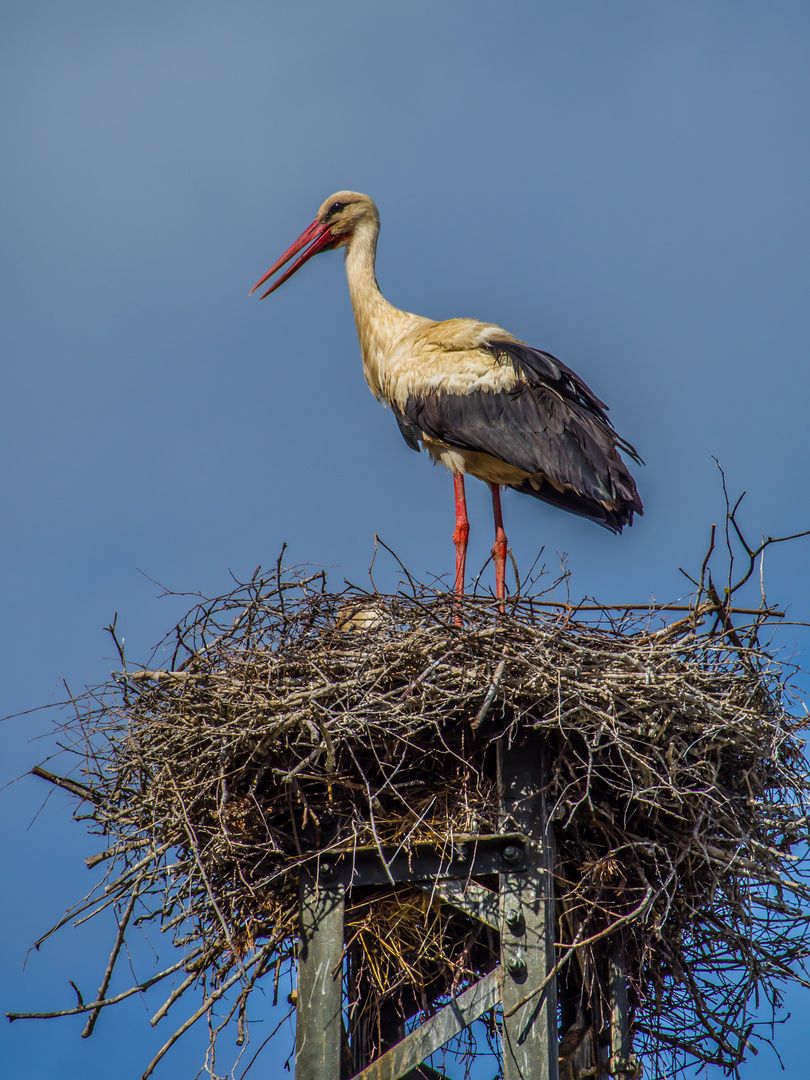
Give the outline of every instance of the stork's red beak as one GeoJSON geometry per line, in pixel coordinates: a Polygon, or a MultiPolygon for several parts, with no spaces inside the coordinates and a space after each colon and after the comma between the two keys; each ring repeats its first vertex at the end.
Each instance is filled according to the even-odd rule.
{"type": "Polygon", "coordinates": [[[330,230],[331,226],[327,223],[323,223],[316,220],[309,226],[284,254],[257,283],[251,291],[250,296],[285,264],[299,252],[306,248],[299,257],[259,299],[265,298],[287,280],[313,256],[335,246],[339,238],[333,237],[330,230]]]}

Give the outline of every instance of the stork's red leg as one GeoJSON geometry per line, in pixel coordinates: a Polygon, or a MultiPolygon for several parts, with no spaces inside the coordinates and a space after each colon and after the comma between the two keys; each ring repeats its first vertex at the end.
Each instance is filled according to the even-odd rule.
{"type": "Polygon", "coordinates": [[[507,551],[507,538],[504,532],[500,496],[500,485],[489,482],[492,498],[496,535],[492,550],[496,576],[496,597],[502,601],[505,597],[505,563],[507,551]]]}
{"type": "Polygon", "coordinates": [[[464,592],[466,558],[469,530],[469,524],[467,516],[465,488],[463,474],[454,474],[455,504],[455,513],[456,523],[453,538],[456,549],[456,560],[455,591],[460,597],[464,592]]]}

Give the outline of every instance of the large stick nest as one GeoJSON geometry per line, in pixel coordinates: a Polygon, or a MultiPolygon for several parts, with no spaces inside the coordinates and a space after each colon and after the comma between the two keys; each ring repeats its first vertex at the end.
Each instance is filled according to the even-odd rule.
{"type": "MultiPolygon", "coordinates": [[[[295,953],[299,875],[330,850],[429,840],[446,846],[459,836],[499,830],[494,743],[528,727],[542,731],[553,765],[549,794],[556,832],[559,954],[595,994],[607,954],[620,936],[629,978],[632,1033],[653,1075],[699,1060],[735,1069],[755,1034],[752,1001],[779,1006],[781,987],[802,975],[808,950],[808,892],[799,855],[806,844],[808,776],[797,722],[787,713],[783,669],[760,642],[769,615],[734,616],[710,583],[669,625],[656,614],[575,609],[536,597],[513,597],[502,614],[492,602],[468,597],[459,609],[447,595],[413,584],[398,595],[326,590],[323,577],[278,572],[197,606],[170,636],[171,660],[164,669],[125,667],[109,685],[87,695],[68,729],[83,779],[69,782],[107,844],[107,872],[97,893],[115,905],[121,928],[109,963],[112,970],[132,919],[167,930],[182,954],[162,975],[180,977],[160,1015],[187,992],[204,991],[191,1016],[202,1016],[224,998],[224,1023],[237,1014],[243,1037],[246,1003],[254,985],[289,966],[295,953]]],[[[496,935],[414,887],[349,896],[346,929],[357,977],[377,1002],[407,990],[427,1007],[496,963],[496,935]]],[[[97,1001],[62,1012],[90,1012],[90,1030],[106,998],[107,975],[97,1001]]]]}

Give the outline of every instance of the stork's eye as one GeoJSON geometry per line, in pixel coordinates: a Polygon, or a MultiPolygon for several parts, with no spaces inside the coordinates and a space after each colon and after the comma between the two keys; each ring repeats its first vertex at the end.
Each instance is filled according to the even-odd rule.
{"type": "Polygon", "coordinates": [[[343,202],[335,201],[329,208],[328,215],[330,218],[341,211],[345,206],[343,202]]]}

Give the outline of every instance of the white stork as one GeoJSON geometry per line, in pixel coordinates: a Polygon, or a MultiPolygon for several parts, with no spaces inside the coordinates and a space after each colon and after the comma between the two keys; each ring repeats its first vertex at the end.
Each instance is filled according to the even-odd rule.
{"type": "Polygon", "coordinates": [[[375,397],[391,407],[407,445],[418,452],[421,444],[453,474],[455,494],[456,593],[463,593],[468,533],[464,478],[467,473],[488,483],[492,496],[496,536],[492,551],[496,574],[496,596],[503,600],[507,541],[502,522],[500,487],[504,485],[591,520],[617,533],[632,523],[634,513],[644,513],[636,486],[618,450],[641,462],[633,447],[617,435],[606,415],[607,407],[573,371],[548,353],[533,348],[500,327],[470,319],[433,320],[394,308],[382,295],[375,276],[375,255],[380,223],[377,207],[370,196],[343,190],[325,200],[314,221],[250,291],[254,292],[295,256],[299,256],[262,296],[267,297],[316,253],[344,246],[346,270],[367,383],[375,397]]]}

